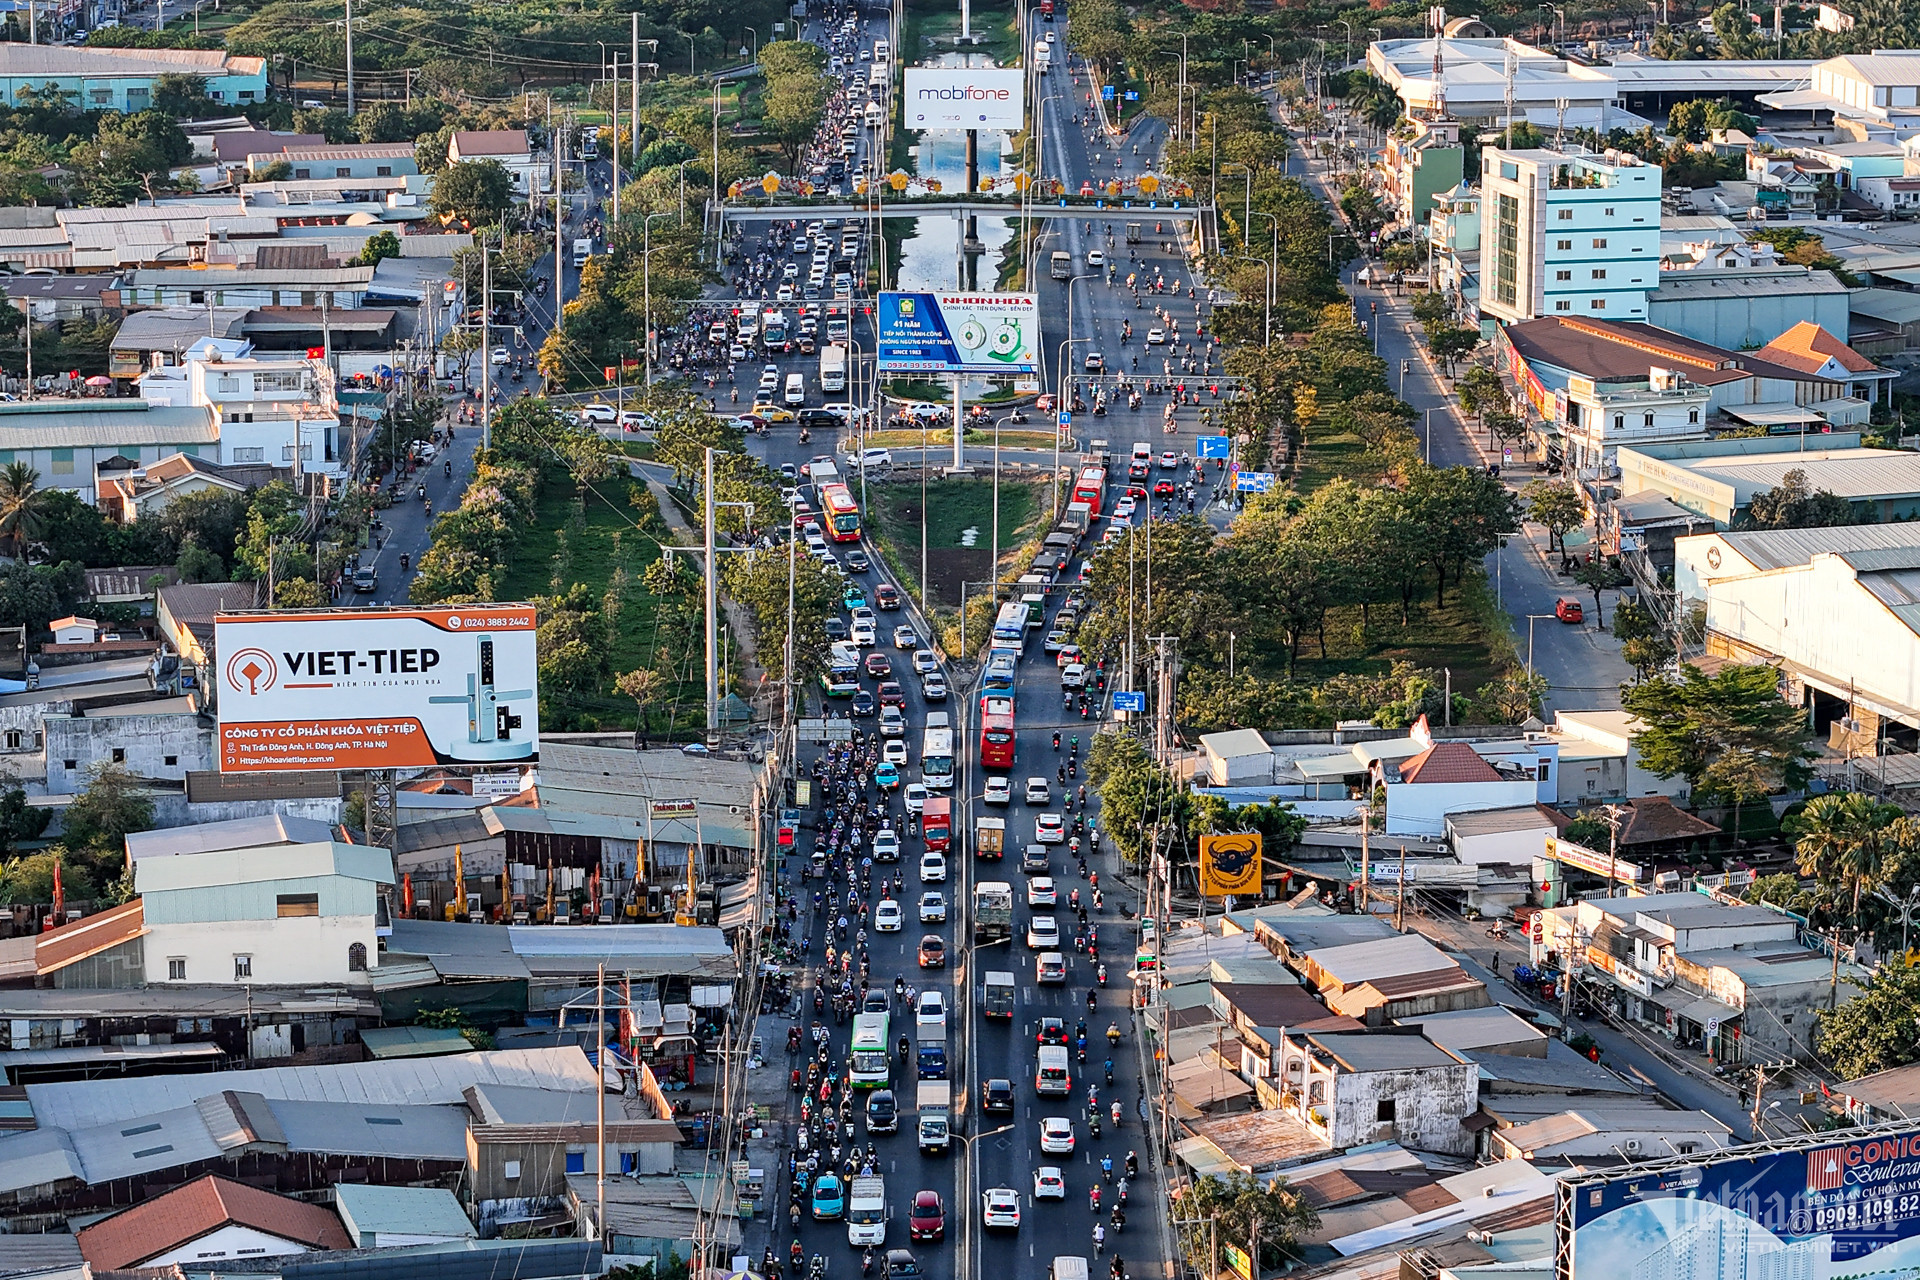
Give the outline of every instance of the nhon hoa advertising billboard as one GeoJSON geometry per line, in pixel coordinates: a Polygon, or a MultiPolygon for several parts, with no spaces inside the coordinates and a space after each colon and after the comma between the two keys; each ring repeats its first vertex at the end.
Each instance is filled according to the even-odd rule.
{"type": "Polygon", "coordinates": [[[1906,1127],[1835,1139],[1807,1138],[1719,1152],[1697,1160],[1684,1157],[1564,1183],[1560,1187],[1561,1280],[1744,1280],[1767,1276],[1806,1280],[1846,1280],[1851,1277],[1912,1275],[1920,1265],[1920,1129],[1906,1127]]]}
{"type": "Polygon", "coordinates": [[[878,366],[881,373],[940,373],[1031,374],[1039,371],[1037,296],[1023,293],[889,292],[880,293],[877,320],[878,366]]]}
{"type": "Polygon", "coordinates": [[[241,773],[326,769],[367,769],[532,760],[538,744],[536,618],[531,604],[501,604],[469,607],[323,610],[221,614],[214,621],[220,771],[241,773]]]}

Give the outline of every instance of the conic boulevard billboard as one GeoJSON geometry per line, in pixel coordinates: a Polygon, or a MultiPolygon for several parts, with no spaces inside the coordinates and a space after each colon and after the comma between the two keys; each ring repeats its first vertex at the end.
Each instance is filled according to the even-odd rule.
{"type": "Polygon", "coordinates": [[[322,769],[367,769],[532,760],[538,744],[536,620],[532,604],[496,604],[470,607],[327,610],[222,614],[215,618],[216,707],[219,724],[218,768],[223,772],[249,773],[322,769]]]}
{"type": "Polygon", "coordinates": [[[1018,69],[908,67],[904,75],[903,120],[906,127],[915,130],[946,129],[995,129],[1017,132],[1024,128],[1024,72],[1018,69]]]}
{"type": "Polygon", "coordinates": [[[1911,1275],[1920,1263],[1920,1130],[1911,1126],[1805,1138],[1674,1159],[1604,1175],[1570,1180],[1559,1185],[1559,1280],[1625,1280],[1630,1277],[1669,1277],[1675,1280],[1744,1280],[1768,1276],[1826,1280],[1849,1276],[1911,1275]]]}
{"type": "Polygon", "coordinates": [[[876,325],[880,373],[943,373],[1028,374],[1039,372],[1037,297],[1022,293],[985,293],[881,292],[876,325]]]}

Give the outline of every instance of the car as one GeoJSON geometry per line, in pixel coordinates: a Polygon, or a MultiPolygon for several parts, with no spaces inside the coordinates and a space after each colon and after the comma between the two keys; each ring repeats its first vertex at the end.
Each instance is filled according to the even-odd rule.
{"type": "Polygon", "coordinates": [[[1083,373],[1103,373],[1105,368],[1103,354],[1097,351],[1091,351],[1084,357],[1083,366],[1083,373]]]}
{"type": "Polygon", "coordinates": [[[1066,665],[1060,672],[1060,682],[1063,690],[1081,689],[1085,687],[1087,679],[1087,670],[1083,663],[1076,662],[1066,665]]]}
{"type": "Polygon", "coordinates": [[[866,606],[868,602],[865,589],[860,583],[849,583],[843,591],[843,606],[847,611],[866,606]]]}
{"type": "Polygon", "coordinates": [[[869,690],[859,689],[853,694],[850,710],[854,716],[865,717],[874,715],[877,709],[877,703],[874,696],[869,690]]]}
{"type": "Polygon", "coordinates": [[[893,644],[896,648],[904,650],[913,650],[919,647],[919,639],[914,629],[907,625],[901,625],[894,628],[892,635],[893,644]]]}
{"type": "Polygon", "coordinates": [[[1106,265],[1106,261],[1104,251],[1099,249],[1088,250],[1086,260],[1088,268],[1098,268],[1106,265]]]}
{"type": "Polygon", "coordinates": [[[874,988],[867,993],[862,1002],[861,1013],[888,1013],[890,1009],[891,997],[883,990],[879,988],[874,988]]]}
{"type": "Polygon", "coordinates": [[[936,670],[928,673],[923,677],[922,692],[923,698],[930,702],[944,702],[948,695],[948,686],[944,675],[936,670]]]}
{"type": "Polygon", "coordinates": [[[811,1191],[812,1217],[817,1221],[836,1219],[844,1215],[845,1207],[845,1192],[839,1176],[830,1172],[822,1172],[814,1182],[811,1191]]]}
{"type": "Polygon", "coordinates": [[[1041,1121],[1040,1146],[1042,1153],[1065,1155],[1071,1154],[1075,1147],[1075,1135],[1072,1120],[1066,1117],[1046,1117],[1041,1121]]]}
{"type": "Polygon", "coordinates": [[[1041,876],[1030,879],[1027,888],[1027,905],[1032,906],[1056,906],[1058,899],[1055,884],[1050,877],[1041,876]]]}
{"type": "Polygon", "coordinates": [[[984,784],[982,798],[983,803],[1004,805],[1011,803],[1011,786],[1010,779],[1003,777],[988,777],[984,784]]]}
{"type": "MultiPolygon", "coordinates": [[[[897,737],[887,739],[882,748],[882,760],[904,768],[908,762],[908,748],[903,738],[897,737]]],[[[883,719],[882,726],[883,734],[886,730],[887,725],[883,719]]]]}
{"type": "Polygon", "coordinates": [[[1162,345],[1166,343],[1167,339],[1166,331],[1157,325],[1148,330],[1145,341],[1149,345],[1162,345]]]}
{"type": "Polygon", "coordinates": [[[923,936],[918,951],[918,964],[920,968],[946,967],[945,941],[939,935],[930,933],[923,936]]]}
{"type": "Polygon", "coordinates": [[[1111,519],[1125,519],[1132,516],[1136,508],[1136,499],[1131,496],[1124,496],[1115,503],[1110,515],[1111,519]]]}
{"type": "Polygon", "coordinates": [[[503,366],[511,363],[512,358],[508,348],[504,346],[498,346],[491,351],[490,362],[493,366],[503,366]]]}
{"type": "Polygon", "coordinates": [[[1033,1196],[1036,1200],[1046,1198],[1066,1200],[1066,1187],[1062,1171],[1059,1167],[1049,1166],[1042,1166],[1036,1169],[1033,1179],[1033,1196]]]}
{"type": "Polygon", "coordinates": [[[877,626],[876,616],[871,608],[859,605],[850,611],[850,620],[856,623],[864,623],[870,626],[877,626]]]}
{"type": "Polygon", "coordinates": [[[878,686],[877,694],[881,707],[896,707],[904,709],[906,705],[904,690],[900,682],[893,680],[885,680],[878,686]]]}
{"type": "Polygon", "coordinates": [[[653,416],[639,410],[628,410],[620,413],[620,425],[623,431],[652,430],[657,425],[653,416]]]}
{"type": "Polygon", "coordinates": [[[921,783],[913,783],[906,787],[903,798],[904,807],[909,814],[917,815],[922,812],[929,793],[927,787],[921,783]]]}
{"type": "Polygon", "coordinates": [[[1578,624],[1584,621],[1583,605],[1579,600],[1569,597],[1561,597],[1555,603],[1554,616],[1563,623],[1578,624]]]}
{"type": "Polygon", "coordinates": [[[1162,478],[1153,485],[1153,492],[1156,497],[1167,498],[1173,496],[1177,487],[1172,479],[1162,478]]]}
{"type": "Polygon", "coordinates": [[[850,625],[849,637],[852,642],[863,647],[873,647],[877,642],[876,628],[871,621],[861,621],[857,620],[850,625]]]}
{"type": "Polygon", "coordinates": [[[767,402],[756,402],[749,411],[752,415],[760,418],[769,424],[794,422],[795,416],[789,409],[767,402]]]}
{"type": "Polygon", "coordinates": [[[1076,662],[1085,664],[1085,657],[1079,645],[1070,643],[1063,647],[1056,656],[1056,665],[1062,668],[1076,662]]]}
{"type": "Polygon", "coordinates": [[[849,624],[843,619],[835,616],[828,618],[824,626],[824,630],[830,640],[846,640],[849,635],[849,624]]]}
{"type": "Polygon", "coordinates": [[[1047,632],[1043,642],[1043,652],[1052,655],[1057,655],[1068,642],[1069,634],[1066,630],[1057,627],[1047,632]]]}
{"type": "Polygon", "coordinates": [[[891,827],[882,827],[872,836],[870,854],[878,862],[898,862],[900,847],[899,836],[891,827]]]}
{"type": "Polygon", "coordinates": [[[920,861],[920,878],[925,883],[944,883],[947,879],[947,863],[943,853],[935,851],[924,852],[920,861]]]}
{"type": "Polygon", "coordinates": [[[1036,840],[1047,844],[1062,843],[1065,838],[1064,825],[1061,815],[1054,813],[1042,813],[1036,819],[1036,840]]]}
{"type": "Polygon", "coordinates": [[[729,346],[729,360],[736,364],[746,361],[750,357],[747,347],[741,343],[735,342],[729,346]]]}
{"type": "Polygon", "coordinates": [[[875,593],[875,606],[881,610],[897,610],[901,608],[902,602],[898,589],[891,584],[883,583],[877,586],[875,593]]]}
{"type": "Polygon", "coordinates": [[[1027,778],[1024,797],[1026,803],[1030,805],[1048,805],[1051,799],[1049,779],[1036,776],[1027,778]]]}
{"type": "Polygon", "coordinates": [[[982,1094],[982,1108],[986,1113],[1011,1113],[1015,1106],[1015,1092],[1011,1079],[993,1078],[985,1082],[982,1094]]]}
{"type": "Polygon", "coordinates": [[[1062,1017],[1045,1016],[1040,1019],[1039,1029],[1036,1038],[1037,1045],[1066,1045],[1070,1039],[1062,1017]]]}
{"type": "Polygon", "coordinates": [[[1134,459],[1128,463],[1128,480],[1145,480],[1149,473],[1151,465],[1148,460],[1134,459]]]}
{"type": "Polygon", "coordinates": [[[614,424],[617,420],[617,412],[614,406],[602,403],[591,403],[580,406],[579,411],[581,419],[585,422],[600,424],[614,424]]]}
{"type": "Polygon", "coordinates": [[[900,787],[902,779],[899,767],[887,761],[883,761],[876,767],[874,777],[876,785],[883,789],[888,790],[896,789],[900,787]]]}
{"type": "Polygon", "coordinates": [[[378,576],[377,571],[374,567],[368,566],[356,570],[352,576],[352,588],[357,593],[371,593],[376,591],[378,587],[378,576]]]}
{"type": "MultiPolygon", "coordinates": [[[[865,573],[871,570],[871,561],[865,552],[855,548],[847,554],[846,563],[850,571],[857,573],[865,573]]],[[[883,592],[888,589],[883,586],[879,590],[883,592]]]]}
{"type": "Polygon", "coordinates": [[[1029,874],[1047,874],[1050,870],[1050,861],[1046,844],[1031,843],[1024,846],[1022,855],[1021,870],[1029,874]]]}
{"type": "Polygon", "coordinates": [[[1166,450],[1159,455],[1158,464],[1161,469],[1166,470],[1176,469],[1180,464],[1180,455],[1171,450],[1166,450]]]}
{"type": "Polygon", "coordinates": [[[896,1248],[887,1250],[885,1261],[885,1280],[918,1280],[924,1274],[918,1264],[917,1259],[908,1249],[896,1248]]]}
{"type": "Polygon", "coordinates": [[[982,1224],[986,1230],[1018,1230],[1020,1225],[1020,1201],[1017,1191],[1005,1187],[987,1189],[982,1196],[983,1215],[982,1224]]]}
{"type": "Polygon", "coordinates": [[[907,728],[904,713],[900,707],[882,706],[879,713],[879,728],[882,736],[899,742],[904,748],[904,736],[907,728]]]}
{"type": "Polygon", "coordinates": [[[873,913],[874,929],[880,932],[899,932],[903,926],[903,912],[899,903],[891,898],[880,901],[873,913]]]}
{"type": "Polygon", "coordinates": [[[849,467],[867,470],[878,470],[891,468],[893,461],[889,449],[876,447],[861,450],[857,455],[850,453],[847,457],[849,467]]]}
{"type": "Polygon", "coordinates": [[[909,1215],[910,1238],[916,1240],[938,1240],[944,1237],[945,1223],[944,1206],[938,1193],[931,1190],[923,1190],[916,1193],[910,1206],[909,1215]]]}
{"type": "Polygon", "coordinates": [[[939,891],[925,891],[920,900],[918,910],[920,923],[945,923],[948,918],[948,908],[944,894],[939,891]]]}
{"type": "Polygon", "coordinates": [[[883,679],[891,675],[891,660],[884,652],[877,651],[868,655],[864,665],[866,673],[870,679],[883,679]]]}
{"type": "Polygon", "coordinates": [[[1030,918],[1027,936],[1028,948],[1038,951],[1057,951],[1059,947],[1059,929],[1056,917],[1049,915],[1036,915],[1030,918]]]}
{"type": "Polygon", "coordinates": [[[916,998],[915,1009],[916,1030],[921,1027],[943,1029],[946,1021],[946,1005],[944,993],[937,988],[928,988],[921,991],[916,998]]]}
{"type": "Polygon", "coordinates": [[[916,673],[924,676],[938,671],[938,659],[931,649],[923,648],[914,650],[912,664],[916,673]]]}

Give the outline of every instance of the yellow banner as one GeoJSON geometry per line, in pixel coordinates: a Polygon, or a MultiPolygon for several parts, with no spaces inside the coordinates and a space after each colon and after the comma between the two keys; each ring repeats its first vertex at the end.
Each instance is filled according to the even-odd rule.
{"type": "Polygon", "coordinates": [[[1205,835],[1200,840],[1200,891],[1207,896],[1258,895],[1261,884],[1262,858],[1262,836],[1257,832],[1205,835]]]}

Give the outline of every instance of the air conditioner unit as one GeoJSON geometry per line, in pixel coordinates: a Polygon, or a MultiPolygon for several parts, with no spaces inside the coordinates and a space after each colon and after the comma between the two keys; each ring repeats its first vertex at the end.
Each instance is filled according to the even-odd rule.
{"type": "Polygon", "coordinates": [[[1629,1138],[1624,1141],[1622,1145],[1625,1152],[1630,1155],[1637,1154],[1641,1151],[1642,1145],[1640,1139],[1629,1138]]]}

